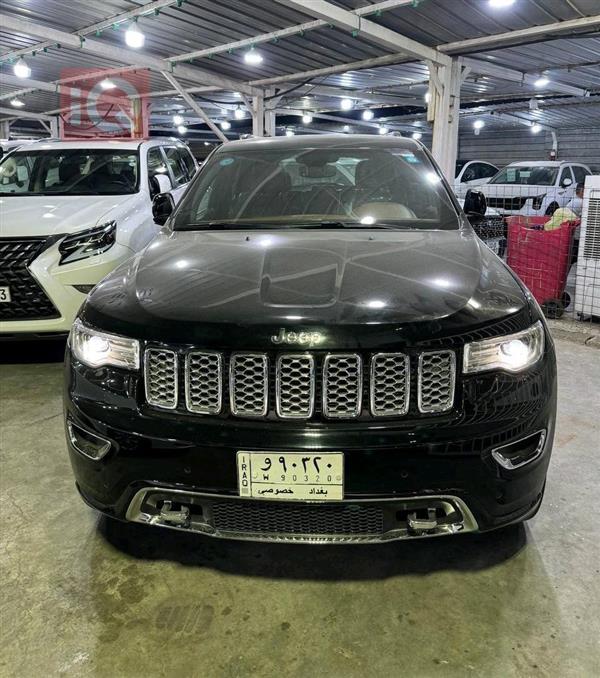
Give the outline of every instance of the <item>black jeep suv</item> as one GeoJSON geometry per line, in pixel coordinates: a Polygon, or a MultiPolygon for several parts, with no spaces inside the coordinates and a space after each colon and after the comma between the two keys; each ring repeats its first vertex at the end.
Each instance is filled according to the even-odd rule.
{"type": "Polygon", "coordinates": [[[169,195],[157,196],[154,207],[162,232],[148,247],[101,282],[90,294],[71,332],[66,357],[65,419],[69,450],[78,488],[86,503],[111,517],[231,538],[318,543],[367,542],[488,530],[530,518],[541,504],[553,439],[556,401],[556,373],[553,346],[538,305],[511,271],[477,238],[432,159],[420,143],[401,138],[362,136],[308,136],[228,142],[212,154],[175,211],[169,195]]]}

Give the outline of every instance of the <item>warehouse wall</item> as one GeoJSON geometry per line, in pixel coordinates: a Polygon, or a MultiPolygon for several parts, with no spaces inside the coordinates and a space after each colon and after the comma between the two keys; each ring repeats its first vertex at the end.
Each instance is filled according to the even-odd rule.
{"type": "MultiPolygon", "coordinates": [[[[522,129],[508,129],[501,131],[487,131],[483,129],[477,137],[471,131],[459,134],[459,152],[458,157],[462,160],[479,159],[488,161],[501,167],[515,161],[549,159],[549,154],[552,147],[552,135],[548,132],[533,135],[527,128],[522,129]]],[[[582,129],[568,129],[558,132],[558,159],[577,161],[587,164],[596,172],[600,173],[600,125],[594,128],[582,129]]]]}

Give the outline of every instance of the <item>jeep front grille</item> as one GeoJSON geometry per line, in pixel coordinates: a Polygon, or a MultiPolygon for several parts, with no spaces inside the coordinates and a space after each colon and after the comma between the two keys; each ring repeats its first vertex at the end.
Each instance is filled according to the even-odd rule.
{"type": "Polygon", "coordinates": [[[423,413],[438,413],[447,411],[452,407],[454,398],[455,374],[455,364],[456,360],[454,352],[450,351],[443,352],[432,352],[422,353],[419,357],[418,382],[418,403],[419,411],[423,413]]]}
{"type": "Polygon", "coordinates": [[[146,400],[152,406],[165,409],[180,409],[200,415],[231,415],[247,418],[276,416],[281,419],[309,419],[322,416],[328,419],[355,419],[359,417],[403,417],[411,411],[411,392],[416,396],[413,411],[423,414],[439,414],[449,411],[455,403],[456,359],[454,351],[431,351],[411,356],[403,353],[378,353],[363,356],[357,353],[248,353],[238,352],[230,354],[193,349],[176,351],[158,347],[150,347],[145,350],[144,369],[146,400]]]}
{"type": "Polygon", "coordinates": [[[144,365],[146,398],[149,404],[166,409],[175,409],[178,401],[178,357],[175,351],[153,348],[146,350],[144,365]]]}

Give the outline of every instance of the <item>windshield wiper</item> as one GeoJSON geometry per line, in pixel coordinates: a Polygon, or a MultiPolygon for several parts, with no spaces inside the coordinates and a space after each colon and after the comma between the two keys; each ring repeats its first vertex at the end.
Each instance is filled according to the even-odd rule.
{"type": "Polygon", "coordinates": [[[394,225],[387,223],[383,223],[363,224],[359,222],[329,221],[321,221],[323,222],[302,224],[301,223],[300,228],[336,228],[377,229],[392,230],[411,229],[415,228],[414,226],[404,225],[394,225]]]}
{"type": "Polygon", "coordinates": [[[326,229],[375,229],[396,230],[415,229],[415,226],[401,224],[397,225],[386,223],[364,224],[358,222],[330,220],[332,221],[310,222],[270,222],[272,221],[259,222],[211,221],[186,224],[175,229],[180,231],[193,230],[225,230],[229,229],[246,230],[256,229],[265,230],[272,228],[301,229],[317,229],[321,228],[326,229]]]}

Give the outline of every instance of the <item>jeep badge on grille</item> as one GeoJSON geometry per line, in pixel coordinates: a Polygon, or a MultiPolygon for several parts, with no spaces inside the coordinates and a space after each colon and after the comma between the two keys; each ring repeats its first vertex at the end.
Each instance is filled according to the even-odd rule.
{"type": "Polygon", "coordinates": [[[271,341],[275,344],[299,344],[305,346],[313,346],[323,341],[323,335],[317,331],[312,332],[300,331],[302,332],[287,331],[283,328],[281,328],[278,335],[271,336],[271,341]]]}

